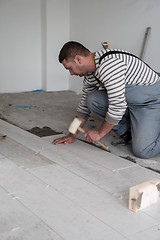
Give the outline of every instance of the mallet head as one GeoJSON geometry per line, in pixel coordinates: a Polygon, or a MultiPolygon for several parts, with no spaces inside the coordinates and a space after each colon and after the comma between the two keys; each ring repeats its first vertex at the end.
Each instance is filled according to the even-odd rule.
{"type": "Polygon", "coordinates": [[[80,126],[81,124],[81,120],[77,118],[74,118],[74,119],[71,123],[68,130],[69,130],[70,133],[75,134],[80,126]]]}

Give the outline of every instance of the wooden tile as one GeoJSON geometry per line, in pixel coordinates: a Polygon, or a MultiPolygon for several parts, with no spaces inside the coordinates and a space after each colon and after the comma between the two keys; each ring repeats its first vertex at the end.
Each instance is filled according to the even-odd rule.
{"type": "Polygon", "coordinates": [[[50,228],[39,218],[35,215],[28,209],[16,199],[14,199],[12,194],[10,194],[6,191],[0,187],[0,239],[2,240],[6,240],[10,239],[15,240],[36,240],[34,239],[43,240],[49,240],[53,239],[54,240],[61,240],[63,239],[50,228]]]}
{"type": "MultiPolygon", "coordinates": [[[[52,239],[79,240],[83,239],[92,240],[97,240],[112,239],[117,240],[134,238],[132,236],[139,236],[140,232],[144,233],[144,237],[148,229],[152,229],[159,220],[158,215],[155,208],[144,210],[137,214],[131,212],[128,208],[128,199],[129,187],[133,186],[141,182],[146,181],[159,176],[159,174],[143,168],[135,164],[124,159],[120,158],[82,142],[77,141],[71,145],[53,145],[49,142],[25,131],[0,120],[0,127],[8,136],[8,140],[3,143],[3,149],[0,150],[0,185],[3,190],[8,193],[11,200],[17,202],[40,220],[37,224],[41,227],[42,221],[46,227],[44,233],[47,240],[49,228],[54,235],[52,239]],[[21,164],[26,164],[24,169],[21,164]],[[9,149],[6,147],[7,141],[9,149]]],[[[37,230],[34,236],[39,232],[43,236],[41,230],[37,230]]],[[[12,228],[18,233],[18,227],[12,228]]],[[[6,203],[5,209],[9,203],[6,203]]],[[[19,238],[23,240],[28,238],[19,238]]]]}
{"type": "Polygon", "coordinates": [[[144,231],[139,232],[133,235],[128,237],[129,240],[133,240],[138,239],[143,240],[150,239],[155,240],[159,240],[160,238],[160,222],[158,223],[155,222],[154,226],[151,228],[147,229],[144,231]]]}
{"type": "MultiPolygon", "coordinates": [[[[144,213],[136,215],[129,211],[128,206],[128,197],[126,202],[124,195],[119,193],[110,194],[90,182],[86,181],[79,176],[59,166],[54,165],[50,167],[45,167],[37,169],[29,170],[31,172],[36,176],[43,180],[48,186],[58,190],[64,194],[68,198],[73,201],[84,209],[88,212],[92,214],[105,223],[110,226],[114,229],[120,231],[123,235],[127,236],[128,233],[135,233],[139,231],[147,228],[153,226],[153,219],[144,213]]],[[[105,185],[112,185],[114,190],[115,186],[108,180],[105,185]]]]}
{"type": "Polygon", "coordinates": [[[24,168],[32,168],[44,166],[52,164],[54,164],[54,162],[39,154],[39,153],[27,148],[27,147],[23,145],[8,137],[5,140],[0,142],[1,152],[3,155],[11,160],[17,165],[24,168]]]}
{"type": "Polygon", "coordinates": [[[33,213],[41,219],[55,232],[59,234],[63,238],[68,240],[75,239],[79,240],[80,239],[95,240],[99,239],[102,240],[107,238],[121,240],[125,238],[122,235],[94,216],[83,209],[66,197],[57,189],[51,188],[45,183],[43,181],[24,170],[19,168],[13,163],[9,160],[5,159],[0,165],[1,184],[6,191],[8,191],[13,198],[18,200],[22,204],[33,213]],[[8,175],[9,177],[8,181],[5,180],[8,175]]]}
{"type": "MultiPolygon", "coordinates": [[[[84,158],[88,157],[90,160],[91,161],[95,162],[104,167],[110,170],[114,171],[127,168],[133,167],[137,164],[134,163],[119,157],[114,155],[113,154],[108,152],[93,145],[90,145],[84,142],[77,140],[74,143],[70,144],[64,146],[63,144],[56,147],[67,149],[66,150],[78,155],[76,156],[79,156],[84,158]],[[98,158],[98,162],[97,160],[98,158]]],[[[47,140],[47,141],[51,142],[56,138],[61,136],[59,135],[53,135],[55,136],[44,137],[43,139],[47,140]]]]}

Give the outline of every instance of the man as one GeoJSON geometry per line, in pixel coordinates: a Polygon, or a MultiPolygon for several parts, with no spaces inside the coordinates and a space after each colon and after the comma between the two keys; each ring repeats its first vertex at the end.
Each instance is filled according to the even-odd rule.
{"type": "MultiPolygon", "coordinates": [[[[99,140],[107,134],[114,128],[117,132],[118,135],[123,137],[127,140],[129,140],[128,133],[131,128],[132,142],[132,148],[135,155],[141,158],[150,158],[155,156],[160,153],[160,78],[158,73],[157,73],[149,66],[137,57],[125,51],[113,49],[102,50],[94,53],[91,52],[80,43],[71,41],[65,44],[62,48],[59,55],[59,61],[69,71],[71,75],[84,76],[84,82],[83,93],[81,101],[77,110],[77,117],[81,119],[83,127],[91,112],[92,113],[100,118],[103,122],[100,128],[96,130],[86,130],[84,136],[88,141],[93,142],[99,140]]],[[[64,143],[70,143],[74,141],[76,135],[70,134],[67,136],[53,140],[53,144],[64,143]]]]}

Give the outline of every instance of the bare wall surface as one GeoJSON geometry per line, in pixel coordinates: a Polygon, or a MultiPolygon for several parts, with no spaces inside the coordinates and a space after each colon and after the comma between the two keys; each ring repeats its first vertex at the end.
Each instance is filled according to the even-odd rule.
{"type": "MultiPolygon", "coordinates": [[[[71,0],[70,37],[73,40],[79,41],[86,46],[92,51],[102,50],[101,41],[107,41],[110,48],[118,48],[127,50],[139,56],[141,51],[143,41],[146,28],[151,26],[151,33],[148,42],[144,59],[153,68],[158,71],[160,71],[160,53],[160,33],[159,29],[160,15],[160,0],[143,0],[139,1],[131,0],[98,0],[80,0],[82,1],[75,0],[71,0]]],[[[82,78],[80,81],[78,77],[70,77],[70,88],[76,92],[80,92],[82,85],[82,78]]]]}
{"type": "Polygon", "coordinates": [[[68,74],[63,70],[61,65],[58,62],[58,53],[64,41],[68,41],[69,37],[69,17],[70,9],[69,0],[11,0],[13,1],[5,0],[0,0],[0,31],[1,35],[0,42],[0,93],[8,93],[25,91],[29,91],[42,88],[47,91],[53,91],[68,90],[68,74]]]}
{"type": "Polygon", "coordinates": [[[46,42],[46,51],[47,57],[46,61],[47,61],[46,65],[47,79],[46,90],[49,91],[55,91],[68,90],[68,81],[69,81],[67,72],[63,70],[61,65],[58,61],[58,57],[59,51],[65,41],[68,41],[69,35],[69,17],[70,9],[69,0],[47,0],[46,15],[47,19],[46,32],[47,41],[46,42]]]}
{"type": "Polygon", "coordinates": [[[11,1],[7,0],[0,0],[0,31],[1,35],[0,42],[0,92],[18,92],[28,90],[38,89],[41,88],[41,41],[40,10],[40,0],[15,0],[11,1]]]}
{"type": "Polygon", "coordinates": [[[148,43],[144,60],[152,66],[155,70],[160,71],[159,43],[160,41],[159,23],[160,17],[160,0],[143,0],[139,1],[131,0],[80,0],[31,0],[0,0],[0,31],[1,35],[0,44],[0,92],[15,92],[28,91],[42,88],[47,91],[72,90],[76,92],[81,92],[82,86],[82,79],[75,77],[69,79],[69,75],[58,62],[58,54],[60,49],[65,42],[69,40],[75,40],[79,41],[93,51],[102,49],[101,41],[108,41],[109,47],[126,49],[140,56],[141,49],[146,27],[151,26],[151,34],[148,43]]]}

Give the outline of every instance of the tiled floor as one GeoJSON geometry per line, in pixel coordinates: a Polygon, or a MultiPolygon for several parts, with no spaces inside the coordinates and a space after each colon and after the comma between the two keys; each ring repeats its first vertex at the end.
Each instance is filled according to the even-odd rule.
{"type": "Polygon", "coordinates": [[[128,201],[129,187],[154,178],[160,178],[159,174],[119,157],[78,140],[75,143],[67,145],[52,145],[51,142],[55,136],[40,138],[27,132],[4,121],[0,120],[0,126],[1,132],[7,134],[7,139],[0,139],[0,240],[63,240],[119,240],[126,239],[131,240],[136,239],[141,240],[145,239],[160,240],[160,203],[147,208],[137,213],[131,212],[128,208],[128,201]]]}

